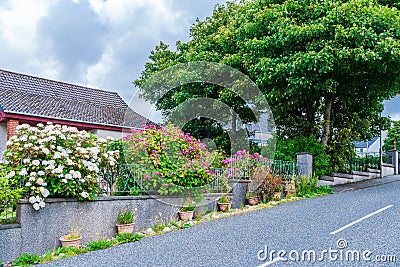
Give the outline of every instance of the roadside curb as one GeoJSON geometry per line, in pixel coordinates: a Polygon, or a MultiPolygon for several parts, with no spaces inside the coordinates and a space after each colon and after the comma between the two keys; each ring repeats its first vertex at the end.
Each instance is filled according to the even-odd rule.
{"type": "Polygon", "coordinates": [[[365,189],[374,187],[387,184],[398,182],[400,182],[400,180],[390,180],[392,181],[388,181],[380,183],[379,183],[368,185],[363,186],[359,187],[354,187],[348,188],[335,192],[336,194],[339,193],[343,193],[353,191],[365,189]]]}

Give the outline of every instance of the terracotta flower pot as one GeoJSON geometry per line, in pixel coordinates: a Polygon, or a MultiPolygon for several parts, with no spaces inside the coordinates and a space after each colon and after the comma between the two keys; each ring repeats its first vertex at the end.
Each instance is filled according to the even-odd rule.
{"type": "Polygon", "coordinates": [[[259,198],[257,197],[250,197],[252,198],[247,198],[247,201],[250,206],[258,205],[259,201],[259,198]]]}
{"type": "Polygon", "coordinates": [[[231,203],[222,203],[218,202],[218,206],[220,211],[224,212],[230,209],[231,205],[231,203]]]}
{"type": "Polygon", "coordinates": [[[59,238],[60,241],[62,246],[65,247],[72,247],[79,248],[80,246],[81,236],[78,236],[80,237],[74,239],[70,239],[69,235],[66,235],[59,238]]]}
{"type": "Polygon", "coordinates": [[[129,224],[118,224],[116,225],[118,230],[119,235],[120,234],[127,233],[131,233],[133,232],[134,224],[135,223],[131,223],[129,224]]]}
{"type": "Polygon", "coordinates": [[[193,218],[194,211],[179,211],[178,213],[180,220],[184,221],[188,220],[192,220],[193,218]]]}

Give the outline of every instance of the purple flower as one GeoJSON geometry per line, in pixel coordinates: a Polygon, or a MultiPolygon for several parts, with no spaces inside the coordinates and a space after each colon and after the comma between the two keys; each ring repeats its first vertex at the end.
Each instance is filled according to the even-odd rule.
{"type": "Polygon", "coordinates": [[[161,175],[161,173],[159,172],[153,172],[154,175],[161,175]]]}
{"type": "Polygon", "coordinates": [[[163,187],[169,187],[169,184],[162,184],[163,187]]]}
{"type": "Polygon", "coordinates": [[[147,175],[144,175],[144,177],[146,180],[150,180],[151,176],[149,174],[145,174],[147,175]]]}

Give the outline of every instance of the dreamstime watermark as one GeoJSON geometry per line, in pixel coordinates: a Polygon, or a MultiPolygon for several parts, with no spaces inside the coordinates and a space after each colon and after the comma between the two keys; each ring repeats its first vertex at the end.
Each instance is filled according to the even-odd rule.
{"type": "Polygon", "coordinates": [[[396,255],[384,254],[375,255],[371,250],[366,250],[352,249],[348,247],[348,242],[344,239],[338,239],[335,247],[330,247],[326,249],[318,250],[289,250],[291,251],[283,250],[273,250],[265,246],[264,249],[258,251],[257,254],[258,260],[265,262],[258,267],[271,265],[276,262],[327,262],[325,261],[334,262],[364,262],[387,263],[392,263],[397,262],[398,259],[396,255]]]}

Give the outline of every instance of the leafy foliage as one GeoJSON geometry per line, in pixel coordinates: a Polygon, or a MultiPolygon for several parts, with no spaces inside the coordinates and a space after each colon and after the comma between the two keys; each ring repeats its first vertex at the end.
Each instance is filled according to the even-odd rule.
{"type": "Polygon", "coordinates": [[[40,263],[40,256],[36,255],[30,254],[25,253],[15,260],[13,263],[14,266],[28,266],[40,263]]]}
{"type": "Polygon", "coordinates": [[[285,138],[281,137],[277,138],[275,159],[296,162],[298,153],[307,152],[311,153],[313,156],[313,171],[315,176],[321,177],[332,172],[331,161],[331,156],[325,153],[323,145],[319,142],[315,136],[299,136],[291,138],[285,138]]]}
{"type": "Polygon", "coordinates": [[[210,170],[213,160],[212,154],[208,152],[206,146],[190,135],[185,133],[180,129],[171,125],[164,127],[156,127],[155,125],[145,126],[143,130],[133,130],[132,133],[124,138],[125,151],[127,163],[146,164],[149,168],[144,177],[145,190],[155,190],[160,194],[173,194],[184,193],[192,189],[204,187],[212,181],[212,176],[213,172],[210,170]]]}
{"type": "Polygon", "coordinates": [[[8,172],[5,165],[0,164],[0,217],[1,219],[1,214],[4,212],[7,207],[11,207],[15,205],[20,197],[22,192],[22,188],[20,188],[18,183],[16,183],[15,179],[12,179],[6,176],[8,172]]]}
{"type": "Polygon", "coordinates": [[[116,239],[119,244],[133,242],[135,242],[140,240],[145,237],[144,236],[143,234],[129,233],[125,233],[121,234],[117,234],[116,239]]]}
{"type": "Polygon", "coordinates": [[[7,143],[7,149],[4,153],[6,159],[11,169],[7,174],[8,178],[14,178],[17,184],[22,180],[24,191],[28,193],[29,201],[36,211],[45,206],[44,200],[49,196],[58,197],[76,197],[81,200],[90,200],[95,198],[99,190],[99,186],[97,182],[100,165],[106,165],[110,168],[115,165],[116,159],[118,156],[118,151],[107,151],[107,145],[112,139],[103,140],[98,138],[94,135],[85,131],[80,131],[75,128],[48,123],[47,125],[39,124],[35,127],[25,124],[17,126],[17,135],[11,137],[7,143]]]}
{"type": "MultiPolygon", "coordinates": [[[[350,156],[351,147],[349,145],[351,141],[368,139],[375,135],[389,121],[380,117],[380,113],[383,109],[382,101],[391,98],[399,92],[400,72],[400,14],[398,1],[380,0],[321,1],[317,0],[295,1],[258,0],[233,2],[217,6],[211,16],[202,21],[198,20],[191,28],[191,39],[187,42],[177,42],[176,51],[172,51],[162,42],[151,52],[150,59],[140,77],[134,82],[140,88],[154,73],[179,63],[203,60],[222,63],[238,69],[251,78],[263,92],[271,106],[276,124],[282,136],[290,139],[297,136],[315,136],[316,140],[324,145],[324,149],[331,158],[321,158],[321,168],[328,159],[334,164],[340,164],[350,156]]],[[[190,98],[207,97],[219,100],[235,110],[244,121],[252,121],[242,102],[235,94],[217,86],[195,83],[175,88],[156,104],[158,109],[162,110],[167,118],[174,108],[190,98]]],[[[142,97],[155,102],[154,93],[159,88],[142,88],[142,97]]],[[[207,128],[216,127],[211,122],[207,128]]],[[[196,137],[203,138],[203,132],[196,137]]],[[[201,128],[198,124],[191,128],[201,128]]]]}
{"type": "Polygon", "coordinates": [[[134,222],[134,212],[131,210],[129,210],[126,208],[124,209],[118,213],[118,215],[117,220],[118,224],[130,224],[134,222]]]}
{"type": "Polygon", "coordinates": [[[394,144],[396,141],[396,148],[399,147],[400,147],[400,121],[394,121],[392,126],[388,129],[388,132],[387,136],[384,141],[383,150],[386,151],[393,149],[394,149],[394,144]]]}
{"type": "Polygon", "coordinates": [[[309,181],[306,176],[301,176],[299,182],[298,179],[295,179],[296,195],[302,197],[314,197],[312,196],[319,195],[332,194],[334,193],[331,187],[329,186],[325,186],[317,187],[318,177],[314,176],[310,177],[309,181]]]}
{"type": "Polygon", "coordinates": [[[98,250],[105,249],[113,246],[113,241],[111,240],[97,240],[99,241],[94,241],[90,242],[87,244],[87,248],[89,251],[93,251],[98,250]]]}

